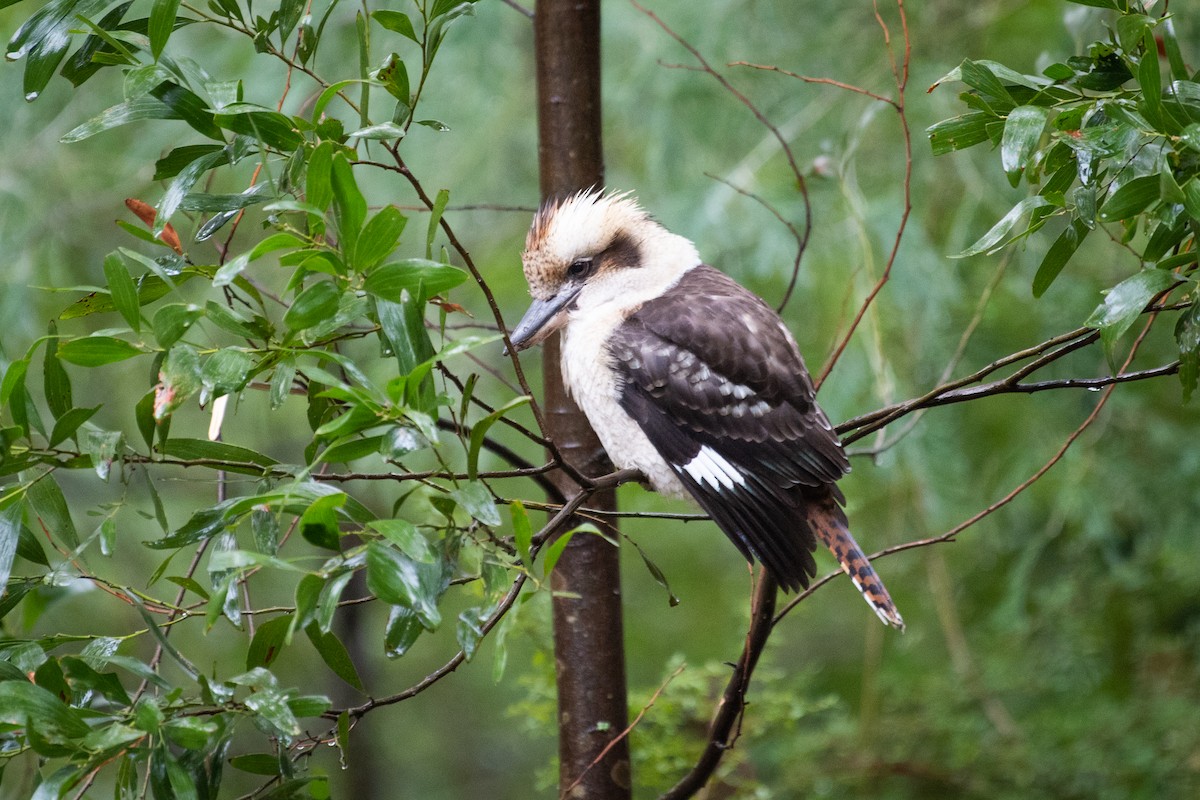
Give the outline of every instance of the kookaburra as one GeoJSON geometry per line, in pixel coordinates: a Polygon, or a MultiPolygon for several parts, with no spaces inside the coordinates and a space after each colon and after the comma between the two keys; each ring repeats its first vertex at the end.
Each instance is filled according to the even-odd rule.
{"type": "Polygon", "coordinates": [[[695,499],[750,561],[758,559],[785,590],[805,588],[817,569],[812,553],[818,539],[829,548],[880,619],[901,629],[904,624],[887,591],[849,531],[836,481],[849,471],[849,462],[827,416],[815,402],[815,390],[793,336],[770,306],[718,270],[703,264],[693,243],[666,230],[627,195],[586,191],[544,204],[534,217],[522,259],[533,302],[510,336],[514,349],[528,348],[561,329],[561,368],[564,384],[591,423],[615,467],[641,471],[656,492],[695,499]]]}

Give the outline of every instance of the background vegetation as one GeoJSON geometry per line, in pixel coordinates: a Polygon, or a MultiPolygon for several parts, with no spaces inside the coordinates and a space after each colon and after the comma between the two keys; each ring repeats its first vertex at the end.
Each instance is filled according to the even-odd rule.
{"type": "MultiPolygon", "coordinates": [[[[819,591],[790,614],[771,640],[737,748],[726,758],[711,797],[1193,797],[1200,788],[1197,663],[1200,658],[1200,553],[1195,538],[1200,473],[1193,409],[1172,377],[1123,385],[1061,461],[1027,491],[947,544],[906,551],[877,562],[909,626],[904,636],[887,633],[843,579],[819,591]]],[[[911,217],[891,276],[820,395],[836,421],[896,402],[1085,323],[1109,288],[1139,272],[1163,188],[1132,212],[1143,225],[1123,243],[1122,215],[1104,220],[1038,300],[1030,288],[1064,219],[1010,248],[954,261],[1031,191],[1005,181],[1000,150],[985,145],[936,157],[921,131],[966,111],[957,81],[924,91],[967,59],[990,59],[1035,76],[1118,30],[1113,10],[1049,1],[907,4],[912,55],[907,114],[914,137],[911,217]]],[[[134,693],[158,643],[131,595],[172,603],[193,552],[149,548],[222,499],[263,492],[257,477],[193,468],[154,472],[164,526],[132,452],[148,453],[134,408],[158,379],[153,354],[94,368],[64,355],[73,403],[61,408],[62,384],[44,380],[46,342],[32,355],[26,384],[49,435],[69,407],[103,406],[59,446],[104,454],[98,431],[122,431],[125,442],[105,479],[86,457],[55,471],[84,551],[40,529],[52,499],[3,505],[5,532],[28,528],[3,601],[3,686],[34,672],[39,685],[100,716],[134,693]],[[95,636],[120,638],[115,659],[95,648],[76,658],[95,636]],[[119,690],[87,671],[118,675],[119,690]]],[[[779,126],[806,172],[816,225],[786,317],[817,372],[886,263],[904,205],[904,146],[895,113],[863,96],[727,64],[741,59],[893,93],[890,65],[872,5],[748,2],[718,9],[674,0],[653,8],[779,126]]],[[[7,376],[61,312],[94,287],[112,287],[116,248],[156,257],[170,251],[134,238],[114,220],[145,230],[123,201],[159,203],[170,180],[155,179],[155,161],[173,148],[205,140],[183,121],[138,122],[68,144],[59,141],[132,91],[120,69],[104,69],[78,90],[57,76],[26,103],[28,57],[0,71],[7,120],[0,163],[0,252],[5,253],[0,361],[7,376]]],[[[658,25],[631,5],[605,7],[608,185],[632,190],[669,227],[696,240],[704,256],[773,301],[785,293],[796,243],[769,213],[729,185],[757,193],[789,219],[803,219],[803,202],[773,136],[707,74],[658,25]]],[[[530,589],[500,646],[494,633],[454,675],[414,698],[364,714],[343,748],[321,746],[295,765],[301,782],[268,786],[321,796],[455,798],[551,795],[555,730],[546,592],[530,589]]],[[[399,150],[431,198],[449,189],[448,218],[511,321],[527,299],[517,257],[537,192],[530,22],[509,4],[482,1],[452,26],[423,85],[416,118],[445,125],[412,125],[399,150]]],[[[632,547],[624,547],[631,706],[636,713],[676,671],[632,735],[636,796],[653,797],[689,766],[745,630],[750,574],[711,523],[628,519],[621,529],[667,576],[675,606],[632,547]]],[[[361,692],[333,644],[298,632],[276,661],[251,647],[250,614],[234,624],[221,604],[226,569],[254,565],[205,553],[185,603],[200,602],[196,617],[175,625],[169,641],[215,687],[263,663],[285,688],[343,709],[414,686],[458,651],[457,618],[492,601],[524,567],[492,545],[461,509],[444,525],[426,489],[395,510],[409,486],[389,480],[344,484],[369,517],[409,519],[434,548],[460,543],[455,569],[505,566],[504,580],[450,589],[439,606],[443,624],[397,659],[384,657],[390,604],[376,601],[341,609],[332,628],[354,659],[361,692]]],[[[1097,404],[1094,392],[1068,390],[1003,396],[930,410],[855,444],[864,453],[844,484],[854,528],[868,551],[942,533],[994,502],[1041,468],[1097,404]]],[[[168,656],[159,697],[172,729],[148,711],[124,721],[129,739],[87,745],[100,766],[124,745],[142,747],[133,775],[112,764],[65,794],[137,784],[149,772],[155,795],[186,794],[181,776],[231,731],[220,796],[253,792],[280,763],[253,758],[293,732],[264,678],[242,680],[236,714],[188,714],[221,705],[168,656]]],[[[244,100],[310,118],[320,87],[286,68],[235,31],[199,24],[174,31],[163,53],[196,60],[218,81],[243,80],[244,100]]],[[[310,401],[234,386],[223,439],[287,465],[313,463],[310,401]]],[[[22,718],[0,709],[6,763],[0,793],[54,797],[72,749],[71,720],[47,742],[27,742],[22,718]]],[[[394,203],[409,220],[392,259],[463,259],[438,231],[427,248],[430,214],[400,173],[357,167],[353,174],[373,214],[394,203]]],[[[153,350],[170,331],[162,304],[222,302],[223,292],[198,279],[143,312],[138,336],[119,312],[56,320],[59,332],[75,338],[100,329],[153,350]]],[[[323,30],[313,68],[329,82],[359,77],[358,8],[337,6],[323,30]]],[[[517,395],[484,367],[513,378],[494,341],[448,362],[457,375],[480,374],[475,393],[499,406],[517,395]]],[[[249,583],[252,609],[293,606],[300,575],[266,562],[249,583]]],[[[371,21],[371,70],[396,50],[416,87],[422,61],[416,42],[371,21]]],[[[372,333],[344,350],[380,387],[405,370],[372,333]]],[[[320,547],[332,508],[279,555],[313,572],[334,552],[320,547]]],[[[448,291],[447,326],[491,320],[485,299],[470,281],[448,291]]],[[[1172,321],[1151,328],[1133,369],[1160,366],[1179,357],[1172,321]]],[[[1090,346],[1054,365],[1041,377],[1094,377],[1111,371],[1103,349],[1090,346]]],[[[259,159],[252,157],[207,175],[196,191],[222,195],[246,190],[259,159]]],[[[171,218],[196,265],[226,262],[218,248],[191,240],[210,213],[184,211],[171,218]]],[[[172,414],[171,437],[204,441],[212,412],[191,398],[172,414]]],[[[246,343],[209,313],[188,335],[201,354],[246,343]]],[[[245,274],[270,293],[292,289],[275,253],[252,263],[245,274]]],[[[423,564],[408,533],[356,527],[363,540],[423,564]]],[[[21,441],[9,432],[5,479],[7,498],[43,469],[19,461],[21,441]]],[[[246,253],[267,234],[261,205],[243,219],[228,255],[246,253]]],[[[1184,59],[1200,54],[1198,18],[1172,5],[1184,59]]],[[[248,521],[211,551],[268,551],[248,521]]],[[[268,302],[270,319],[300,347],[307,320],[268,302]]],[[[634,487],[622,488],[623,509],[683,511],[634,487]]],[[[491,432],[538,464],[541,447],[497,424],[491,432]]],[[[7,40],[36,8],[20,2],[0,11],[7,40]]],[[[493,482],[502,497],[541,498],[527,478],[493,482]]],[[[463,472],[470,446],[442,433],[444,459],[463,472]]],[[[399,606],[398,591],[353,580],[343,598],[380,594],[399,606]]],[[[372,122],[390,119],[395,104],[382,86],[372,91],[372,122]]],[[[1194,168],[1181,145],[1171,171],[1183,189],[1194,168]]],[[[307,716],[296,739],[325,734],[335,722],[307,716]]],[[[407,470],[440,469],[437,459],[422,452],[402,462],[407,470]]],[[[352,131],[361,119],[336,99],[327,108],[352,131]]],[[[325,224],[342,233],[347,202],[339,197],[325,224]]],[[[369,454],[340,471],[390,468],[369,454]]],[[[359,155],[394,164],[382,140],[359,155]]],[[[449,4],[400,8],[418,21],[449,4]]],[[[148,267],[127,255],[119,266],[137,276],[148,267]]],[[[297,230],[315,230],[302,212],[287,212],[297,230]]],[[[260,180],[288,174],[280,157],[260,180]]],[[[1188,226],[1164,251],[1187,248],[1188,226]]],[[[899,43],[895,8],[882,13],[899,43]]],[[[1132,59],[1143,36],[1125,31],[1132,59]]],[[[380,313],[354,308],[362,327],[380,313]]],[[[528,407],[508,416],[532,427],[528,407]]],[[[21,426],[6,403],[3,426],[21,426]]],[[[483,471],[506,466],[485,453],[483,471]]],[[[514,533],[506,510],[497,534],[514,533]]]]}

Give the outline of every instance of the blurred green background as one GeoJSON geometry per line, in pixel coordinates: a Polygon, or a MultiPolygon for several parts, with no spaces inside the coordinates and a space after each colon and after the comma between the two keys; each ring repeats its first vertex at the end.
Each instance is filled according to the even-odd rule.
{"type": "MultiPolygon", "coordinates": [[[[1196,445],[1195,404],[1182,406],[1178,382],[1169,379],[1120,387],[1100,419],[1042,481],[949,544],[902,553],[876,563],[909,625],[905,635],[885,631],[843,578],[804,602],[777,631],[753,690],[743,735],[706,797],[1191,798],[1200,794],[1200,545],[1200,449],[1196,445]]],[[[1020,199],[986,148],[932,158],[922,130],[963,110],[954,85],[924,90],[965,58],[992,59],[1031,73],[1103,35],[1104,12],[1058,1],[957,3],[907,2],[912,54],[907,114],[913,134],[913,213],[892,277],[820,395],[830,417],[839,421],[924,392],[949,368],[955,377],[1084,322],[1107,285],[1138,268],[1130,253],[1095,236],[1044,298],[1034,301],[1028,286],[1051,235],[999,256],[951,260],[1020,199]]],[[[651,8],[728,76],[783,132],[807,172],[816,226],[786,318],[816,372],[887,259],[901,211],[904,151],[895,111],[855,94],[724,64],[742,59],[894,93],[889,60],[871,3],[662,1],[651,8]]],[[[776,142],[745,108],[691,62],[687,53],[632,4],[611,0],[604,7],[607,185],[630,190],[669,228],[696,241],[703,256],[774,303],[786,288],[795,245],[772,215],[721,181],[758,193],[790,219],[802,220],[802,204],[776,142]]],[[[0,69],[6,123],[0,131],[1,357],[20,355],[72,296],[37,288],[102,283],[102,255],[130,241],[112,222],[128,218],[124,197],[155,202],[163,190],[150,182],[153,160],[170,145],[131,126],[67,146],[58,137],[120,99],[120,76],[108,70],[78,93],[59,78],[32,104],[22,98],[20,65],[0,69]]],[[[353,734],[348,771],[329,750],[312,763],[330,774],[334,797],[447,799],[553,797],[555,737],[548,607],[539,597],[508,636],[508,670],[495,682],[491,641],[459,672],[416,699],[369,714],[353,734]]],[[[449,133],[416,127],[403,149],[426,188],[450,188],[452,221],[513,321],[527,301],[518,258],[530,213],[462,206],[534,207],[538,198],[530,20],[498,0],[483,0],[446,40],[420,115],[446,122],[449,133]]],[[[745,631],[749,577],[739,557],[712,524],[640,520],[622,528],[665,572],[681,603],[674,608],[631,547],[624,552],[628,665],[634,713],[681,663],[687,664],[633,733],[637,797],[653,797],[686,770],[745,631]]],[[[1060,391],[938,408],[857,446],[887,448],[858,459],[844,486],[854,530],[867,551],[943,532],[1006,494],[1045,462],[1095,405],[1095,393],[1060,391]]],[[[408,687],[458,649],[449,631],[425,638],[401,661],[382,658],[382,609],[356,616],[363,677],[378,695],[408,687]]],[[[274,106],[283,85],[283,69],[236,38],[184,31],[171,45],[195,48],[228,79],[253,75],[250,99],[274,106]]],[[[302,407],[271,416],[247,403],[226,432],[286,450],[290,424],[303,425],[302,407]]],[[[334,14],[317,69],[337,79],[353,60],[353,15],[334,14]]],[[[94,589],[58,598],[34,624],[38,633],[78,629],[96,596],[94,589]]],[[[414,204],[411,190],[390,175],[361,173],[371,203],[414,204]]],[[[169,513],[177,525],[213,491],[182,474],[169,513]]],[[[1173,3],[1186,57],[1200,59],[1200,12],[1173,3]]],[[[1094,348],[1055,366],[1054,376],[1095,376],[1108,370],[1094,348]]],[[[119,551],[134,585],[158,563],[133,537],[119,551]]],[[[143,393],[118,381],[75,389],[112,399],[113,416],[143,393]]],[[[1168,329],[1153,333],[1137,363],[1149,367],[1175,358],[1168,329]]],[[[294,686],[326,681],[315,658],[277,669],[294,686]]],[[[687,511],[630,486],[620,493],[625,508],[687,511]]],[[[225,652],[220,625],[198,647],[214,665],[242,657],[225,652]]],[[[484,299],[464,285],[450,298],[486,321],[484,299]]],[[[20,2],[0,12],[6,40],[33,8],[20,2]]],[[[0,795],[21,797],[29,785],[10,767],[0,795]]],[[[902,44],[895,8],[880,3],[895,48],[902,44]]],[[[371,487],[362,494],[388,508],[390,487],[371,487]]],[[[229,771],[228,796],[255,785],[229,771]]],[[[530,485],[501,484],[510,495],[535,496],[530,485]]],[[[309,88],[295,88],[286,109],[295,112],[309,88]]],[[[234,173],[223,191],[234,191],[249,175],[234,173]]]]}

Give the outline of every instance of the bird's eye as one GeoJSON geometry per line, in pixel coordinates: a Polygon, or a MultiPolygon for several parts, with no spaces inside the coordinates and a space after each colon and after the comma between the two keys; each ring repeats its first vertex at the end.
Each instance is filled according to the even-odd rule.
{"type": "Polygon", "coordinates": [[[590,258],[583,258],[575,261],[570,265],[567,271],[568,277],[575,278],[585,277],[592,270],[593,260],[590,258]]]}

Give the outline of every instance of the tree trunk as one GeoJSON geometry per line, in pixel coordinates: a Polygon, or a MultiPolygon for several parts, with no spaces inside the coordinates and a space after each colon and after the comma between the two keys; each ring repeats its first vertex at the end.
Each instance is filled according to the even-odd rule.
{"type": "MultiPolygon", "coordinates": [[[[560,791],[571,797],[592,800],[625,800],[631,796],[628,745],[624,738],[604,752],[628,725],[618,549],[600,537],[583,535],[573,538],[553,574],[554,620],[559,729],[560,791]]],[[[543,199],[603,184],[601,136],[599,0],[538,0],[534,22],[537,71],[540,181],[543,199]]],[[[544,344],[546,432],[567,459],[583,474],[597,476],[611,471],[611,465],[586,418],[564,391],[559,368],[559,342],[557,334],[544,344]]],[[[569,476],[557,472],[553,479],[567,498],[579,491],[569,476]]],[[[616,508],[612,491],[591,498],[595,507],[616,508]]]]}

